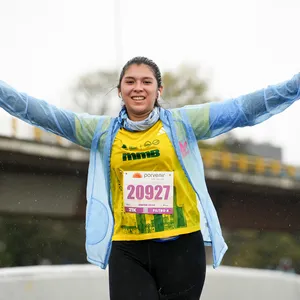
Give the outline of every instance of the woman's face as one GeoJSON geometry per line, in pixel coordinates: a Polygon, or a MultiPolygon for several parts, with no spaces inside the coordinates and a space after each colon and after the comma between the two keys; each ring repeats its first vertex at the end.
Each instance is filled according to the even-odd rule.
{"type": "Polygon", "coordinates": [[[144,64],[136,65],[138,64],[132,64],[126,71],[121,81],[120,92],[123,100],[126,107],[128,116],[131,120],[135,121],[139,121],[145,119],[150,114],[154,107],[155,102],[158,97],[158,90],[161,94],[162,88],[158,88],[157,80],[156,79],[151,68],[144,64]]]}

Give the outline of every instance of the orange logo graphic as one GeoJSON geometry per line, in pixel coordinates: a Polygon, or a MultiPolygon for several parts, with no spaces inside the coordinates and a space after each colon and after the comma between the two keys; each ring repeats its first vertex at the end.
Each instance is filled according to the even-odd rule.
{"type": "Polygon", "coordinates": [[[133,176],[133,178],[142,178],[142,174],[140,173],[134,173],[133,176]]]}

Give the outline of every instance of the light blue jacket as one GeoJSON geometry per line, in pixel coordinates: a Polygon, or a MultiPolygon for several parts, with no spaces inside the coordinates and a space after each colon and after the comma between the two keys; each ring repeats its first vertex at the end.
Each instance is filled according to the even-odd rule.
{"type": "MultiPolygon", "coordinates": [[[[198,148],[197,141],[214,137],[237,127],[251,126],[266,120],[273,115],[282,112],[296,100],[300,98],[300,75],[296,74],[291,80],[227,101],[188,106],[170,110],[160,109],[160,117],[164,128],[174,148],[183,169],[198,198],[201,221],[201,230],[206,244],[212,246],[214,268],[220,265],[223,256],[227,250],[227,246],[223,238],[218,218],[206,186],[202,159],[198,148]]],[[[112,144],[117,133],[121,126],[120,119],[107,116],[94,116],[86,114],[78,114],[65,110],[60,109],[43,101],[18,92],[0,80],[0,106],[11,114],[29,123],[66,138],[73,142],[90,149],[90,157],[87,192],[86,231],[86,248],[88,261],[105,269],[109,260],[114,225],[110,184],[110,159],[112,144]]]]}

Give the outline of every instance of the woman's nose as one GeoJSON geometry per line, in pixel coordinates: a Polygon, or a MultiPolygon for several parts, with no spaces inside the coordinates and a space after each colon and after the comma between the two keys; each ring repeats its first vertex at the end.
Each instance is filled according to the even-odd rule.
{"type": "Polygon", "coordinates": [[[142,91],[143,87],[142,88],[142,83],[137,81],[135,84],[134,89],[136,91],[142,91]]]}

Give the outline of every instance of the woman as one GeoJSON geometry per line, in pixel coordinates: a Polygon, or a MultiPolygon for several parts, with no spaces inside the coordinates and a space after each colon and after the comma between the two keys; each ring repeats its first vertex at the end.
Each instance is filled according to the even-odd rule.
{"type": "Polygon", "coordinates": [[[123,299],[199,299],[204,283],[206,270],[204,244],[212,245],[213,265],[216,269],[228,247],[224,241],[216,212],[206,187],[202,161],[196,141],[213,137],[235,128],[257,124],[282,111],[299,98],[299,75],[294,76],[291,80],[241,97],[223,102],[189,106],[170,110],[166,110],[160,107],[158,101],[163,91],[161,74],[155,62],[143,57],[137,57],[127,62],[121,73],[118,86],[118,93],[124,104],[118,118],[74,113],[58,109],[51,105],[16,91],[4,83],[0,81],[0,106],[13,115],[29,123],[64,137],[82,146],[90,149],[90,158],[87,191],[86,230],[86,248],[88,261],[105,269],[109,263],[110,298],[114,300],[123,299]]]}

